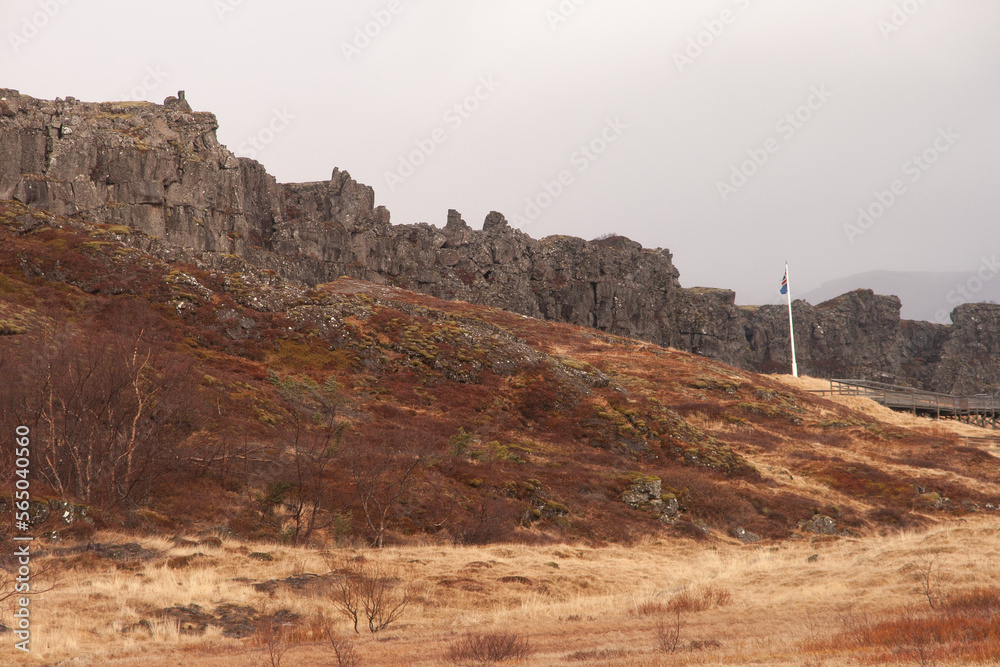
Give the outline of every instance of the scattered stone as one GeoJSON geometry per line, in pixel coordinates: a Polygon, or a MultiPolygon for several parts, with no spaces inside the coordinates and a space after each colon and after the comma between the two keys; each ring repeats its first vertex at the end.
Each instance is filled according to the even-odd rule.
{"type": "Polygon", "coordinates": [[[247,555],[251,559],[263,562],[270,562],[274,560],[272,554],[265,552],[252,552],[247,555]]]}
{"type": "MultiPolygon", "coordinates": [[[[157,612],[157,616],[178,622],[181,634],[192,635],[202,635],[209,626],[221,628],[223,636],[233,638],[244,638],[254,634],[262,621],[269,620],[276,625],[294,625],[300,621],[300,615],[283,608],[266,618],[257,610],[248,606],[226,603],[217,606],[213,613],[208,613],[199,605],[195,604],[166,608],[157,612]]],[[[150,628],[147,620],[128,626],[128,632],[132,632],[143,626],[150,628]]]]}
{"type": "Polygon", "coordinates": [[[169,557],[166,563],[167,567],[171,569],[184,569],[190,567],[196,561],[203,559],[209,559],[209,561],[214,561],[214,559],[209,558],[206,554],[198,552],[198,553],[182,556],[169,557]]]}
{"type": "Polygon", "coordinates": [[[807,558],[807,562],[811,563],[818,562],[819,558],[819,554],[813,554],[807,558]]]}
{"type": "Polygon", "coordinates": [[[690,521],[677,521],[671,524],[671,527],[674,532],[682,536],[693,538],[697,540],[702,540],[706,539],[711,535],[711,531],[706,527],[690,521]]]}
{"type": "Polygon", "coordinates": [[[949,498],[941,496],[938,492],[922,492],[917,498],[917,503],[922,506],[931,509],[945,509],[950,506],[951,502],[949,498]]]}
{"type": "Polygon", "coordinates": [[[187,635],[199,635],[204,633],[213,617],[202,609],[199,605],[194,604],[184,607],[172,607],[161,610],[158,615],[164,618],[175,620],[178,624],[180,633],[187,635]]]}
{"type": "Polygon", "coordinates": [[[837,528],[836,521],[828,516],[817,514],[810,519],[801,521],[797,524],[800,530],[822,535],[839,535],[842,533],[837,528]]]}
{"type": "Polygon", "coordinates": [[[88,544],[74,547],[60,548],[53,549],[53,555],[60,556],[67,556],[92,553],[101,558],[123,563],[144,562],[152,559],[157,556],[158,552],[148,550],[137,543],[128,543],[115,545],[111,544],[89,543],[88,544]]]}
{"type": "Polygon", "coordinates": [[[632,486],[621,494],[621,501],[638,510],[645,505],[658,510],[662,505],[662,479],[655,477],[646,477],[635,481],[632,486]]]}
{"type": "Polygon", "coordinates": [[[234,579],[234,581],[250,584],[256,591],[271,594],[275,593],[281,586],[298,591],[303,591],[320,588],[331,579],[331,575],[321,575],[310,573],[304,573],[299,575],[294,575],[284,579],[258,582],[245,578],[234,579]]]}
{"type": "Polygon", "coordinates": [[[221,627],[223,636],[234,638],[243,638],[255,634],[260,616],[256,609],[251,607],[232,604],[222,604],[215,609],[216,618],[211,624],[221,627]]]}
{"type": "Polygon", "coordinates": [[[446,578],[438,581],[436,585],[448,588],[455,588],[466,591],[475,592],[479,592],[483,590],[483,586],[480,582],[467,578],[446,578]]]}
{"type": "Polygon", "coordinates": [[[747,544],[751,544],[759,542],[762,538],[760,536],[741,527],[737,527],[732,532],[734,537],[747,544]]]}
{"type": "Polygon", "coordinates": [[[122,627],[121,632],[123,634],[132,634],[138,631],[144,631],[152,635],[152,625],[147,619],[143,619],[135,623],[128,624],[122,627]]]}
{"type": "Polygon", "coordinates": [[[252,587],[255,591],[270,594],[272,594],[276,592],[278,588],[278,582],[274,580],[264,581],[266,582],[253,583],[252,587]]]}
{"type": "Polygon", "coordinates": [[[525,585],[532,585],[533,581],[527,577],[515,575],[501,577],[497,580],[503,583],[513,583],[525,585]]]}

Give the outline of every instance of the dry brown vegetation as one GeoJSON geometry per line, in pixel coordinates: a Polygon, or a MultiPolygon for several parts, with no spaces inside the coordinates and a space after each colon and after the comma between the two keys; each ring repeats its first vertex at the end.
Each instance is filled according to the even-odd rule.
{"type": "MultiPolygon", "coordinates": [[[[494,658],[540,665],[807,664],[824,665],[991,660],[995,544],[986,518],[1000,508],[1000,463],[986,445],[965,443],[983,430],[898,415],[862,399],[829,399],[805,392],[823,381],[757,375],[675,350],[346,278],[313,288],[284,283],[232,256],[205,257],[200,265],[164,261],[139,250],[149,238],[28,212],[14,201],[0,204],[0,433],[26,423],[33,433],[31,524],[51,558],[37,558],[60,583],[37,600],[37,664],[80,658],[72,664],[133,664],[155,660],[184,664],[419,665],[494,658]],[[657,484],[662,495],[626,504],[622,495],[657,484]]],[[[11,451],[0,450],[0,532],[10,526],[11,451]]],[[[11,583],[0,568],[0,598],[11,583]]]]}
{"type": "Polygon", "coordinates": [[[66,526],[38,515],[36,529],[83,533],[104,526],[173,531],[223,526],[237,536],[299,544],[400,544],[419,538],[461,543],[576,541],[626,543],[662,533],[665,524],[653,503],[630,508],[619,497],[640,480],[661,479],[664,503],[676,503],[677,512],[666,517],[673,535],[698,538],[708,529],[726,534],[741,529],[765,539],[787,539],[815,516],[829,517],[842,535],[922,525],[934,516],[959,515],[1000,507],[999,462],[981,447],[968,447],[950,427],[908,421],[865,404],[847,405],[807,394],[783,381],[742,371],[692,355],[575,327],[346,279],[312,289],[280,282],[235,257],[221,256],[201,266],[159,260],[123,243],[145,244],[142,234],[115,235],[103,226],[35,216],[16,203],[0,204],[0,312],[12,322],[0,342],[5,381],[0,388],[0,429],[28,422],[35,435],[35,499],[66,504],[85,519],[66,526]]]}
{"type": "MultiPolygon", "coordinates": [[[[1000,605],[1000,537],[993,522],[983,517],[879,537],[797,540],[763,546],[718,539],[708,542],[660,540],[624,547],[498,545],[478,547],[413,546],[361,552],[343,550],[345,559],[360,556],[403,574],[417,595],[397,623],[379,633],[354,635],[351,622],[338,613],[322,585],[255,587],[255,583],[329,574],[329,555],[306,548],[242,543],[226,539],[219,545],[178,546],[168,540],[140,538],[143,546],[159,554],[146,563],[114,563],[98,558],[67,563],[58,588],[38,598],[35,609],[36,650],[24,664],[54,664],[73,657],[72,665],[182,664],[195,666],[248,665],[268,653],[266,624],[247,638],[228,638],[213,624],[197,635],[157,610],[196,604],[208,613],[225,604],[253,607],[272,618],[294,619],[280,633],[285,664],[309,666],[337,664],[330,636],[361,665],[445,665],[471,637],[516,647],[525,640],[531,651],[518,665],[584,664],[618,667],[754,664],[780,665],[935,664],[996,664],[1000,651],[996,620],[1000,605]],[[660,634],[681,619],[675,650],[663,651],[660,634]],[[181,570],[168,567],[167,558],[204,553],[181,570]],[[247,554],[267,551],[274,560],[259,563],[247,554]],[[928,562],[933,565],[928,598],[928,562]]],[[[97,534],[101,543],[123,542],[135,536],[97,534]]],[[[8,641],[0,649],[0,662],[14,656],[8,641]]]]}

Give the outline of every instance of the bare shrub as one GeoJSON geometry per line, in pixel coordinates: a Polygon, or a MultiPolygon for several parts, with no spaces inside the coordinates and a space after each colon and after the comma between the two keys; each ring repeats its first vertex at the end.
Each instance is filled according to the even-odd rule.
{"type": "Polygon", "coordinates": [[[657,648],[662,652],[667,653],[675,653],[681,645],[681,631],[685,625],[682,614],[679,610],[674,612],[673,618],[669,620],[661,620],[657,625],[655,631],[657,648]]]}
{"type": "MultiPolygon", "coordinates": [[[[191,391],[191,361],[172,351],[169,337],[158,314],[139,302],[111,301],[100,317],[87,328],[67,324],[32,335],[13,349],[0,388],[0,428],[9,432],[18,424],[32,429],[32,470],[41,484],[63,498],[72,497],[106,509],[133,509],[155,488],[176,479],[183,466],[183,444],[198,427],[200,415],[197,393],[191,391]]],[[[0,467],[5,467],[6,455],[0,453],[0,467]]]]}
{"type": "Polygon", "coordinates": [[[386,432],[381,433],[374,442],[352,441],[344,450],[348,468],[354,484],[355,492],[372,539],[372,546],[380,548],[384,546],[385,535],[394,518],[399,506],[411,492],[418,479],[420,470],[430,449],[425,436],[405,433],[399,430],[386,432]]]}
{"type": "Polygon", "coordinates": [[[251,667],[281,667],[285,656],[291,647],[291,643],[289,640],[287,628],[270,617],[266,617],[261,621],[256,634],[256,643],[260,645],[260,654],[253,657],[250,661],[251,667]]]}
{"type": "Polygon", "coordinates": [[[397,570],[379,561],[360,557],[338,563],[332,568],[338,576],[330,586],[329,595],[336,609],[352,621],[355,633],[360,634],[358,622],[367,622],[370,633],[376,633],[386,628],[400,618],[414,598],[413,588],[398,577],[397,570]]]}
{"type": "Polygon", "coordinates": [[[360,667],[361,663],[360,659],[357,655],[355,648],[352,642],[345,638],[341,638],[333,634],[331,628],[327,625],[326,632],[336,659],[338,667],[360,667]]]}
{"type": "Polygon", "coordinates": [[[931,559],[922,566],[919,572],[919,580],[922,593],[926,599],[931,610],[937,610],[941,607],[942,599],[942,594],[939,584],[935,579],[933,571],[936,564],[935,560],[931,559]]]}
{"type": "Polygon", "coordinates": [[[500,631],[492,631],[483,633],[469,633],[462,639],[450,645],[447,656],[449,663],[463,667],[489,667],[505,662],[521,661],[527,659],[532,653],[528,639],[518,634],[500,631]]]}
{"type": "Polygon", "coordinates": [[[279,392],[286,403],[283,436],[279,440],[286,454],[277,465],[277,473],[257,499],[261,512],[261,521],[282,530],[293,546],[308,541],[317,532],[335,525],[343,517],[331,504],[332,473],[338,457],[346,422],[337,419],[337,411],[343,400],[342,388],[331,375],[322,385],[307,377],[281,376],[269,370],[268,380],[279,392]],[[275,509],[283,505],[288,515],[275,516],[275,509]],[[289,519],[290,526],[282,526],[289,519]]]}

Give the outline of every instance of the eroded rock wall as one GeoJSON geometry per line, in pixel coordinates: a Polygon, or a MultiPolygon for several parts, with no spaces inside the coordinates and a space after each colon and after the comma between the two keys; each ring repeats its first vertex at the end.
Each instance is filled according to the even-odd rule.
{"type": "MultiPolygon", "coordinates": [[[[315,285],[346,276],[399,286],[445,298],[471,301],[538,317],[586,326],[706,355],[738,366],[766,372],[788,372],[790,365],[786,308],[780,306],[736,307],[734,291],[682,287],[669,250],[645,248],[621,236],[591,242],[560,235],[537,240],[510,226],[500,213],[490,213],[481,230],[472,228],[453,210],[442,228],[424,223],[393,226],[388,211],[375,203],[375,192],[337,168],[326,182],[279,185],[256,161],[234,157],[216,138],[217,120],[213,114],[193,112],[182,94],[163,103],[83,103],[73,99],[45,101],[0,88],[0,196],[61,215],[136,228],[183,252],[212,256],[235,253],[286,278],[315,285]]],[[[794,304],[800,370],[820,377],[853,376],[958,392],[1000,391],[1000,306],[973,305],[957,308],[952,326],[900,321],[898,299],[860,290],[814,307],[800,300],[794,304]]]]}

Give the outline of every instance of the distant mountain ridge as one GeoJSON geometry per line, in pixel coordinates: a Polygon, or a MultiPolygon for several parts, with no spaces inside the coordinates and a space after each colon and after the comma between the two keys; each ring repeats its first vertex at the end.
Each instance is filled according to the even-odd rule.
{"type": "Polygon", "coordinates": [[[814,304],[819,304],[845,293],[859,289],[870,289],[879,294],[895,295],[901,299],[901,317],[905,319],[947,324],[951,324],[950,313],[955,307],[967,303],[1000,303],[1000,268],[996,264],[996,257],[984,257],[979,270],[970,272],[919,272],[869,271],[825,282],[819,287],[800,295],[802,299],[814,304]]]}

